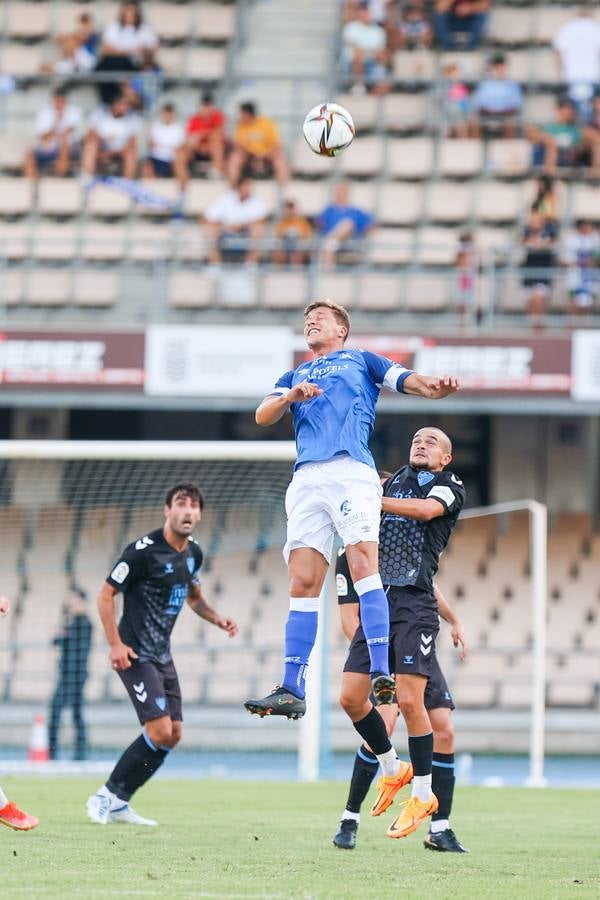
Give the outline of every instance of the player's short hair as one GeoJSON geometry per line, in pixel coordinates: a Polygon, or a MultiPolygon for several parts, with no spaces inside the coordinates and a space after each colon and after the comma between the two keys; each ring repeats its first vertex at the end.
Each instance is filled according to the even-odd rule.
{"type": "Polygon", "coordinates": [[[310,312],[317,308],[324,307],[332,310],[335,318],[338,323],[346,328],[346,336],[344,340],[348,338],[350,331],[350,320],[347,310],[342,306],[328,299],[313,301],[304,309],[304,319],[308,316],[310,312]]]}
{"type": "Polygon", "coordinates": [[[199,503],[200,510],[203,510],[204,502],[203,494],[202,493],[198,486],[191,482],[179,482],[171,487],[167,492],[165,499],[165,505],[170,508],[174,497],[178,494],[183,494],[184,496],[196,501],[199,503]]]}

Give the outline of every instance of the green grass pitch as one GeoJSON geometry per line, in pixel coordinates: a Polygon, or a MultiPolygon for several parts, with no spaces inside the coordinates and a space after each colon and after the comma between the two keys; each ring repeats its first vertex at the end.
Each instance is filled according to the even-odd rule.
{"type": "Polygon", "coordinates": [[[471,850],[470,855],[444,855],[422,849],[424,827],[406,840],[389,840],[384,835],[393,811],[377,819],[363,815],[357,848],[351,852],[338,850],[330,843],[346,796],[344,783],[298,784],[189,780],[157,780],[142,790],[134,805],[140,813],[159,819],[159,829],[111,825],[95,826],[85,820],[84,801],[98,783],[87,778],[43,778],[5,777],[2,784],[9,797],[42,819],[42,825],[32,833],[16,833],[0,826],[0,897],[5,898],[151,898],[312,898],[422,900],[433,898],[600,898],[600,791],[458,788],[453,823],[458,836],[471,850]]]}

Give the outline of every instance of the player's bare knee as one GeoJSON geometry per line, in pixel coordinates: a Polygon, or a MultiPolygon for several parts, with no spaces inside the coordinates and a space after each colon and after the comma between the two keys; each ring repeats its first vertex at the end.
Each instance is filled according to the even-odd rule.
{"type": "Polygon", "coordinates": [[[171,747],[173,738],[173,730],[171,720],[158,720],[146,723],[146,732],[149,738],[156,747],[164,746],[171,747]]]}
{"type": "Polygon", "coordinates": [[[365,704],[362,698],[357,698],[354,692],[342,690],[339,701],[341,706],[347,714],[353,721],[357,721],[369,712],[367,710],[363,712],[365,704]]]}
{"type": "Polygon", "coordinates": [[[406,694],[398,696],[398,703],[400,711],[405,719],[408,719],[416,715],[422,707],[422,702],[418,701],[417,698],[410,694],[406,694]]]}
{"type": "Polygon", "coordinates": [[[452,722],[450,721],[436,728],[435,727],[433,732],[434,736],[434,751],[442,753],[452,753],[454,746],[454,730],[452,722]]]}

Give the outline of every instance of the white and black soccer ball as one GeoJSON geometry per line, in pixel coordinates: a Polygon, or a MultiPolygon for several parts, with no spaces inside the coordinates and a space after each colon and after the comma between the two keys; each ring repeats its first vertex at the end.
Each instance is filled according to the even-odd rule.
{"type": "Polygon", "coordinates": [[[333,103],[323,103],[311,109],[304,120],[303,129],[304,136],[311,150],[318,155],[331,157],[341,154],[351,143],[355,134],[355,126],[351,115],[343,106],[333,103]]]}

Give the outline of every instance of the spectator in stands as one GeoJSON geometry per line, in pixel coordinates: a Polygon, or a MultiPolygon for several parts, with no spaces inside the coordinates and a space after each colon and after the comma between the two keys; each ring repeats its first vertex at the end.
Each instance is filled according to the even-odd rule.
{"type": "Polygon", "coordinates": [[[224,164],[226,144],[225,135],[225,118],[223,112],[214,105],[213,94],[207,91],[203,93],[197,112],[188,120],[186,130],[186,163],[188,167],[196,161],[210,161],[212,168],[212,174],[218,175],[224,172],[224,164]]]}
{"type": "Polygon", "coordinates": [[[594,131],[600,134],[600,96],[596,95],[593,99],[591,113],[589,121],[589,127],[594,131]]]}
{"type": "Polygon", "coordinates": [[[600,237],[592,222],[585,219],[579,219],[576,224],[576,230],[568,236],[565,245],[564,263],[568,268],[567,281],[570,299],[569,310],[570,314],[583,314],[591,312],[599,292],[600,284],[600,237]]]}
{"type": "Polygon", "coordinates": [[[444,123],[443,129],[447,137],[456,138],[468,138],[474,136],[476,129],[472,116],[472,104],[468,88],[461,79],[459,66],[455,61],[444,65],[442,72],[443,76],[440,82],[440,114],[444,123]]]}
{"type": "Polygon", "coordinates": [[[238,119],[234,135],[234,146],[228,162],[228,175],[232,184],[238,183],[242,170],[250,172],[253,176],[268,177],[273,173],[279,182],[286,182],[289,176],[287,162],[281,143],[279,132],[276,124],[270,117],[259,115],[255,103],[245,102],[240,105],[238,119]]]}
{"type": "MultiPolygon", "coordinates": [[[[153,28],[144,22],[141,5],[134,2],[123,2],[120,7],[117,19],[109,24],[103,33],[100,51],[100,58],[96,68],[97,72],[122,72],[151,71],[157,69],[156,52],[158,45],[158,38],[153,28]]],[[[121,86],[114,82],[99,82],[99,91],[102,102],[109,105],[117,94],[122,92],[121,86]]]]}
{"type": "Polygon", "coordinates": [[[74,759],[85,760],[87,752],[86,725],[83,717],[84,689],[88,674],[88,659],[91,645],[92,627],[87,610],[87,598],[85,592],[74,588],[68,596],[63,609],[63,624],[60,634],[54,639],[54,644],[60,648],[57,682],[51,706],[49,721],[49,754],[51,759],[57,758],[59,751],[59,734],[62,712],[65,707],[71,707],[76,736],[74,759]]]}
{"type": "Polygon", "coordinates": [[[392,50],[419,49],[428,48],[432,46],[434,34],[428,11],[421,0],[413,0],[409,4],[403,6],[397,19],[388,29],[388,44],[392,50]]]}
{"type": "Polygon", "coordinates": [[[118,95],[108,108],[102,107],[93,113],[89,121],[89,128],[85,137],[82,158],[82,170],[89,176],[93,176],[99,164],[103,165],[115,163],[120,164],[122,176],[131,179],[136,177],[137,163],[137,136],[140,126],[139,117],[131,111],[128,101],[124,96],[118,95]]]}
{"type": "Polygon", "coordinates": [[[518,121],[523,105],[523,97],[521,89],[518,83],[508,78],[508,69],[506,57],[501,52],[491,58],[489,66],[489,76],[481,80],[474,94],[473,103],[477,114],[479,127],[484,131],[500,131],[504,138],[516,138],[518,121]]]}
{"type": "Polygon", "coordinates": [[[36,143],[35,147],[27,153],[23,168],[24,175],[31,178],[37,178],[40,170],[52,165],[53,174],[57,176],[67,176],[72,161],[78,157],[80,152],[79,131],[82,121],[81,110],[68,102],[66,88],[60,87],[54,90],[52,104],[42,108],[37,114],[35,123],[36,143]]]}
{"type": "Polygon", "coordinates": [[[556,243],[558,231],[555,223],[545,218],[540,212],[534,210],[529,213],[528,221],[522,236],[522,245],[525,250],[525,255],[522,263],[523,275],[522,283],[525,290],[528,312],[532,317],[537,317],[545,313],[555,274],[553,270],[556,264],[556,243]]]}
{"type": "Polygon", "coordinates": [[[143,175],[147,178],[157,177],[168,178],[175,176],[183,187],[187,179],[187,170],[185,158],[185,130],[183,124],[176,120],[174,103],[164,103],[161,109],[160,118],[151,123],[149,137],[149,155],[143,166],[143,175]]]}
{"type": "Polygon", "coordinates": [[[464,231],[459,238],[459,244],[455,260],[456,280],[456,289],[455,308],[459,313],[472,315],[476,312],[477,290],[477,281],[480,261],[479,252],[472,233],[464,231]]]}
{"type": "MultiPolygon", "coordinates": [[[[367,4],[372,18],[377,24],[384,26],[396,4],[394,0],[367,0],[367,4]]],[[[346,0],[342,10],[342,21],[345,25],[348,22],[356,20],[361,4],[366,0],[346,0]]]]}
{"type": "Polygon", "coordinates": [[[352,250],[356,249],[356,244],[361,241],[374,226],[375,222],[373,216],[365,211],[349,204],[349,189],[346,183],[338,183],[334,189],[333,203],[329,204],[318,217],[317,223],[322,240],[322,248],[321,261],[326,268],[334,265],[338,251],[352,250]]]}
{"type": "Polygon", "coordinates": [[[558,224],[561,217],[561,197],[556,184],[555,180],[547,175],[542,175],[537,180],[535,186],[535,193],[531,209],[540,212],[546,219],[558,224]]]}
{"type": "Polygon", "coordinates": [[[283,214],[276,224],[274,233],[278,243],[273,255],[273,262],[277,264],[283,264],[287,262],[293,265],[300,265],[308,261],[310,247],[309,243],[312,236],[312,227],[307,218],[299,213],[295,201],[289,199],[284,203],[283,214]]]}
{"type": "Polygon", "coordinates": [[[457,49],[471,50],[479,48],[486,26],[490,4],[489,0],[435,0],[433,18],[437,40],[442,49],[448,50],[457,49]]]}
{"type": "Polygon", "coordinates": [[[600,175],[600,133],[587,126],[579,126],[575,120],[575,109],[568,98],[560,98],[557,104],[555,121],[541,127],[530,125],[526,128],[527,137],[534,146],[533,159],[533,166],[543,166],[546,171],[553,175],[560,168],[573,168],[583,164],[586,152],[591,158],[592,174],[597,177],[600,175]]]}
{"type": "Polygon", "coordinates": [[[347,23],[342,30],[342,65],[354,82],[351,90],[357,93],[365,93],[368,87],[373,94],[383,94],[389,91],[387,67],[388,63],[387,38],[384,28],[373,20],[369,8],[369,3],[364,0],[358,6],[356,19],[347,23]]]}
{"type": "Polygon", "coordinates": [[[52,63],[45,63],[41,68],[41,73],[68,75],[80,72],[91,71],[96,65],[96,55],[99,39],[95,30],[93,17],[90,13],[84,12],[78,16],[77,25],[73,31],[60,34],[55,38],[61,54],[60,59],[52,63]]]}
{"type": "Polygon", "coordinates": [[[205,231],[209,245],[209,261],[214,268],[222,262],[224,251],[230,251],[236,260],[241,260],[248,264],[256,264],[260,257],[260,248],[258,244],[264,233],[264,223],[267,216],[267,210],[263,201],[254,193],[252,180],[245,173],[235,186],[215,199],[204,212],[205,231]]]}
{"type": "Polygon", "coordinates": [[[553,46],[558,55],[562,80],[568,84],[569,97],[577,105],[580,116],[584,122],[588,118],[594,90],[600,82],[600,23],[592,19],[592,10],[582,6],[575,18],[565,23],[559,30],[553,41],[553,46]]]}

